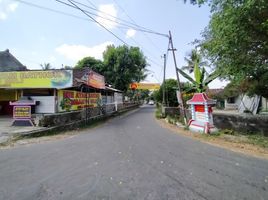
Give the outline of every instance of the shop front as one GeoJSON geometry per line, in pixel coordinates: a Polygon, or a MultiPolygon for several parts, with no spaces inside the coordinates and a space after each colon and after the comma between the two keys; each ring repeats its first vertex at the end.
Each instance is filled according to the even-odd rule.
{"type": "Polygon", "coordinates": [[[0,114],[12,116],[14,107],[12,104],[17,101],[27,98],[29,100],[35,101],[36,103],[35,107],[30,110],[33,117],[36,114],[51,114],[75,111],[81,110],[85,108],[91,108],[109,104],[114,104],[117,98],[118,102],[118,96],[115,98],[116,91],[120,97],[119,91],[105,86],[105,78],[101,75],[88,68],[80,70],[59,70],[37,71],[3,72],[0,73],[0,114]]]}

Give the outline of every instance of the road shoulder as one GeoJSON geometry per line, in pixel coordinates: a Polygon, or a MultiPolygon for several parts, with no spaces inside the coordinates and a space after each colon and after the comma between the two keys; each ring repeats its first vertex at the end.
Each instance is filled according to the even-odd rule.
{"type": "Polygon", "coordinates": [[[156,119],[156,120],[161,127],[166,128],[177,134],[179,134],[186,137],[200,141],[204,143],[222,148],[230,150],[234,152],[241,153],[248,156],[251,156],[264,159],[268,159],[268,149],[264,148],[245,142],[242,137],[239,138],[235,138],[235,136],[224,136],[220,137],[208,136],[204,134],[194,133],[182,127],[180,127],[176,125],[168,123],[165,119],[156,119]]]}

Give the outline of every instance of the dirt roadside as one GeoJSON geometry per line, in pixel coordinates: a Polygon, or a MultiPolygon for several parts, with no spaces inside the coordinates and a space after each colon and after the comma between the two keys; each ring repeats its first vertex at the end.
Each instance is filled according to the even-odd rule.
{"type": "Polygon", "coordinates": [[[264,148],[259,146],[248,143],[246,138],[242,136],[223,135],[217,136],[209,136],[202,134],[194,133],[181,127],[168,123],[166,120],[162,119],[156,119],[159,124],[164,128],[167,128],[177,134],[183,135],[183,136],[198,140],[205,143],[222,148],[226,149],[246,155],[264,159],[268,159],[268,148],[264,148]]]}

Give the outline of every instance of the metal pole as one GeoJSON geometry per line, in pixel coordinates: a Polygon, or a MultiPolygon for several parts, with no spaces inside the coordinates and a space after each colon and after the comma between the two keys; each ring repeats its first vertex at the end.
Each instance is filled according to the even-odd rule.
{"type": "Polygon", "coordinates": [[[162,106],[165,106],[166,105],[165,92],[165,82],[166,68],[166,54],[164,54],[164,69],[163,82],[162,87],[163,93],[162,102],[162,106]]]}
{"type": "Polygon", "coordinates": [[[175,52],[176,49],[174,49],[173,42],[172,38],[171,31],[169,31],[169,40],[171,45],[171,49],[170,50],[172,51],[173,55],[174,63],[175,67],[175,71],[177,79],[178,87],[180,93],[181,105],[182,110],[183,114],[184,120],[185,125],[187,125],[187,121],[185,109],[183,100],[182,93],[181,85],[178,72],[177,69],[177,65],[176,61],[175,52]]]}

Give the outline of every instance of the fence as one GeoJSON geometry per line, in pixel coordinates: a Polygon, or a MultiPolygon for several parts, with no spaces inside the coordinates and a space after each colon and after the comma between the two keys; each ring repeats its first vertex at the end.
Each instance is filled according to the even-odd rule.
{"type": "Polygon", "coordinates": [[[129,110],[138,107],[138,104],[131,103],[128,103],[124,104],[107,104],[100,107],[88,108],[86,108],[82,110],[69,112],[50,114],[44,114],[36,115],[35,123],[39,126],[44,127],[62,126],[63,125],[77,121],[84,121],[85,123],[89,123],[92,119],[100,117],[104,117],[129,110]]]}

